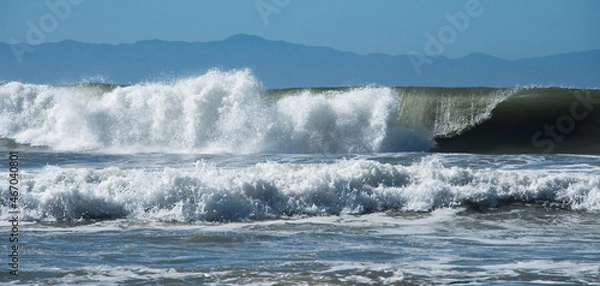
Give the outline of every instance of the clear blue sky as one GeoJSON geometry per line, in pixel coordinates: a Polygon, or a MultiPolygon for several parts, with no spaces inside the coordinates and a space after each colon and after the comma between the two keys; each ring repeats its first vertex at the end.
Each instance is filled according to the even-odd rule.
{"type": "Polygon", "coordinates": [[[45,25],[44,42],[55,42],[65,40],[99,43],[130,43],[142,40],[155,39],[178,41],[206,41],[221,40],[238,33],[253,34],[269,39],[318,46],[325,46],[361,54],[373,53],[402,54],[413,52],[424,53],[427,32],[436,37],[441,28],[450,24],[444,13],[452,15],[466,11],[465,4],[479,2],[482,13],[475,17],[469,17],[469,22],[463,32],[453,28],[456,34],[444,47],[443,55],[452,58],[463,56],[473,52],[480,52],[506,59],[511,59],[596,49],[600,49],[600,1],[594,0],[307,0],[186,0],[170,1],[148,0],[45,0],[41,1],[1,0],[0,5],[0,42],[9,42],[13,39],[22,42],[27,42],[26,35],[32,24],[39,28],[45,25]],[[48,3],[69,3],[70,11],[60,8],[58,14],[53,15],[48,3]],[[257,6],[261,7],[266,17],[261,15],[257,6]]]}

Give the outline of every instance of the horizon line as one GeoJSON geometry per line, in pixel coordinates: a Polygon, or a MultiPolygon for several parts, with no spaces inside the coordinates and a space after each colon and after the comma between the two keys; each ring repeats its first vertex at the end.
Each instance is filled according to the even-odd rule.
{"type": "MultiPolygon", "coordinates": [[[[295,43],[282,40],[277,40],[269,39],[256,35],[239,33],[227,37],[221,40],[199,41],[169,40],[159,39],[157,38],[140,40],[132,42],[106,43],[102,42],[88,42],[70,39],[68,39],[57,41],[50,41],[35,45],[29,45],[34,47],[50,44],[58,44],[66,42],[72,42],[81,44],[98,45],[120,46],[121,45],[134,45],[146,42],[182,43],[187,44],[199,44],[224,42],[235,37],[243,36],[260,39],[269,42],[281,42],[293,45],[314,48],[326,48],[341,52],[354,54],[360,56],[373,56],[380,55],[394,57],[410,55],[410,51],[403,54],[388,54],[379,52],[369,53],[358,53],[351,51],[346,51],[331,47],[323,46],[315,46],[299,43],[295,43]]],[[[505,61],[512,62],[522,60],[558,56],[579,53],[587,53],[600,51],[600,47],[596,49],[567,52],[547,55],[523,57],[514,59],[510,59],[499,57],[482,52],[474,51],[467,54],[461,57],[455,57],[451,58],[443,55],[437,56],[452,60],[461,59],[475,55],[481,55],[505,61]]],[[[0,42],[0,44],[9,45],[13,45],[16,43],[0,42]]],[[[18,42],[18,44],[28,45],[27,43],[18,42]]]]}

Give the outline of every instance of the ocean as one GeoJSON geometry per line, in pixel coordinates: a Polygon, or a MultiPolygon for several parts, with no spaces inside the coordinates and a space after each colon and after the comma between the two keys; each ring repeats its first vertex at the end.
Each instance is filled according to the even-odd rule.
{"type": "Polygon", "coordinates": [[[12,285],[600,285],[600,90],[551,87],[469,88],[364,86],[360,87],[267,90],[249,70],[213,71],[200,76],[122,86],[98,83],[43,85],[9,82],[0,85],[0,153],[4,185],[0,189],[0,234],[2,241],[2,284],[12,285]]]}

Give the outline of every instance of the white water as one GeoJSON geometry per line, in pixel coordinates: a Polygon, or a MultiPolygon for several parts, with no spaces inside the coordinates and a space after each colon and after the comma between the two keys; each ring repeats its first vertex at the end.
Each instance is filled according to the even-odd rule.
{"type": "MultiPolygon", "coordinates": [[[[534,170],[507,170],[473,169],[466,167],[444,166],[437,156],[431,156],[406,166],[361,159],[346,160],[324,163],[297,164],[272,162],[258,163],[248,167],[234,168],[215,167],[200,161],[194,166],[151,170],[111,167],[98,169],[82,168],[45,167],[37,173],[21,174],[21,202],[26,220],[67,220],[83,218],[109,219],[126,218],[137,220],[178,221],[231,221],[286,217],[292,215],[325,215],[345,213],[358,214],[391,210],[424,211],[447,207],[473,206],[492,207],[512,202],[525,202],[544,201],[564,207],[591,212],[600,212],[600,178],[593,172],[558,173],[534,170]]],[[[3,196],[9,197],[7,190],[2,190],[3,196]]],[[[1,212],[7,216],[8,205],[1,212]]]]}
{"type": "Polygon", "coordinates": [[[428,150],[432,145],[408,129],[400,127],[397,114],[399,98],[391,88],[368,87],[317,94],[306,91],[275,101],[267,97],[259,82],[247,71],[226,72],[212,71],[200,77],[181,79],[171,83],[149,83],[117,88],[107,93],[96,87],[59,87],[25,84],[14,82],[0,86],[0,137],[15,139],[18,143],[49,147],[64,151],[99,150],[113,153],[166,152],[237,153],[354,153],[417,150],[428,150]]]}
{"type": "MultiPolygon", "coordinates": [[[[598,156],[546,155],[489,156],[468,154],[376,153],[397,150],[429,150],[431,132],[453,132],[475,124],[491,113],[489,101],[462,100],[458,107],[449,101],[437,102],[435,96],[421,102],[418,95],[397,94],[394,89],[370,87],[316,93],[304,90],[280,99],[269,97],[249,73],[245,72],[211,72],[203,76],[166,83],[148,83],[106,91],[94,86],[58,87],[10,83],[0,86],[0,138],[12,138],[20,143],[49,146],[52,150],[19,147],[19,229],[23,247],[21,280],[0,277],[0,283],[69,285],[76,284],[282,284],[444,284],[598,284],[598,215],[600,208],[600,168],[598,156]],[[198,153],[314,153],[309,155],[263,154],[236,156],[229,154],[198,155],[198,153]],[[452,113],[466,105],[474,112],[469,115],[452,113]],[[410,126],[418,135],[400,126],[410,126]],[[343,155],[320,155],[329,152],[343,155]]],[[[7,235],[11,230],[8,188],[0,188],[0,230],[7,235]]]]}

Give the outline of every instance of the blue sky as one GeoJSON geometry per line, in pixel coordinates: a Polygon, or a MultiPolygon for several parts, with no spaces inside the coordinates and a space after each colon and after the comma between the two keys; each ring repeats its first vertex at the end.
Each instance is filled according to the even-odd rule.
{"type": "Polygon", "coordinates": [[[473,52],[480,52],[506,59],[514,59],[596,49],[600,49],[600,1],[592,0],[363,0],[188,0],[169,1],[149,0],[53,0],[37,1],[3,0],[0,4],[0,42],[18,41],[27,43],[27,33],[33,26],[45,29],[42,43],[66,40],[99,43],[130,43],[142,40],[155,39],[178,41],[206,41],[221,40],[238,33],[253,34],[269,39],[316,46],[325,46],[361,54],[373,53],[404,54],[411,52],[424,53],[429,35],[439,41],[439,32],[446,36],[443,55],[452,58],[461,57],[473,52]],[[446,16],[457,17],[459,26],[453,26],[446,16]],[[468,15],[468,23],[462,22],[458,15],[468,15]],[[54,13],[48,3],[60,6],[54,13]],[[467,14],[468,9],[477,13],[467,14]]]}

